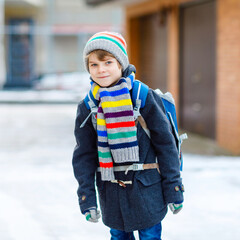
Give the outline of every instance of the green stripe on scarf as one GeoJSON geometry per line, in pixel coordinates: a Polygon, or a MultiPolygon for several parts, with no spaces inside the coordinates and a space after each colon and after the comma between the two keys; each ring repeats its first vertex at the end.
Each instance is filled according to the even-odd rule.
{"type": "Polygon", "coordinates": [[[99,157],[104,158],[112,158],[111,153],[109,152],[102,152],[98,151],[98,153],[99,157]]]}
{"type": "Polygon", "coordinates": [[[129,138],[135,136],[136,136],[136,131],[133,131],[129,132],[125,132],[113,133],[109,133],[108,135],[108,139],[112,139],[125,138],[129,138]]]}

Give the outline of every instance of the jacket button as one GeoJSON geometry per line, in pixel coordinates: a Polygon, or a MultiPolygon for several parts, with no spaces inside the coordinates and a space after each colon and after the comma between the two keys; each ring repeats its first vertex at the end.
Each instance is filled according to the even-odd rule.
{"type": "Polygon", "coordinates": [[[83,200],[81,201],[85,201],[86,200],[86,196],[84,194],[81,199],[83,200]]]}
{"type": "Polygon", "coordinates": [[[178,192],[180,190],[179,186],[175,186],[175,191],[178,192]]]}
{"type": "Polygon", "coordinates": [[[181,191],[184,192],[185,191],[184,186],[185,185],[181,185],[181,191]]]}

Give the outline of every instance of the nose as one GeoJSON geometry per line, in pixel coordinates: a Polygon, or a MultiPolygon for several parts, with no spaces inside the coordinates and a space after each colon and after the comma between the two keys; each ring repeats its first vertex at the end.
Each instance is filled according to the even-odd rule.
{"type": "Polygon", "coordinates": [[[105,72],[105,66],[101,64],[99,64],[98,69],[99,73],[104,72],[105,72]]]}

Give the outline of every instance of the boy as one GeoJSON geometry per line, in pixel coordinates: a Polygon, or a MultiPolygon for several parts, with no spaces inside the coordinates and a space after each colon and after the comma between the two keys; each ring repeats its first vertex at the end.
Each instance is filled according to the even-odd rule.
{"type": "Polygon", "coordinates": [[[151,89],[149,89],[145,105],[140,112],[150,131],[151,139],[146,135],[140,124],[135,122],[131,97],[131,90],[133,85],[135,70],[134,66],[129,64],[126,48],[126,42],[120,34],[111,32],[100,32],[92,36],[86,44],[83,55],[86,67],[91,77],[91,89],[89,93],[98,106],[96,117],[97,121],[96,131],[90,118],[91,114],[83,100],[78,106],[75,129],[76,145],[73,155],[73,166],[75,176],[79,184],[78,193],[80,208],[88,221],[97,222],[100,216],[97,206],[95,186],[95,176],[98,191],[103,223],[110,228],[111,240],[126,240],[134,239],[133,231],[138,230],[140,239],[161,239],[161,223],[167,212],[167,205],[176,214],[182,207],[184,189],[180,178],[178,154],[175,141],[171,131],[170,125],[165,115],[163,104],[160,97],[151,89]],[[132,167],[142,165],[142,169],[132,167]]]}

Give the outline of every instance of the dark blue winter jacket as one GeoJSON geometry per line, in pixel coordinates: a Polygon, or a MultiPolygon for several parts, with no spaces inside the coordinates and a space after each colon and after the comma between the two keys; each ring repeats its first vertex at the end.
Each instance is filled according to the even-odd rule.
{"type": "Polygon", "coordinates": [[[151,134],[151,141],[139,123],[137,126],[137,133],[140,155],[140,163],[155,163],[157,157],[160,170],[160,175],[157,169],[152,169],[140,171],[129,171],[127,175],[123,172],[115,172],[116,179],[126,181],[132,181],[132,184],[127,184],[125,188],[118,184],[105,181],[101,181],[100,173],[96,172],[97,167],[99,166],[97,148],[97,135],[90,117],[84,127],[80,128],[81,123],[85,120],[90,111],[86,107],[83,101],[78,106],[75,129],[75,135],[77,144],[74,150],[73,157],[73,166],[75,176],[79,184],[78,193],[79,202],[82,213],[89,207],[97,206],[95,182],[96,182],[103,222],[108,227],[128,232],[148,228],[160,222],[165,216],[167,212],[167,203],[183,202],[183,189],[180,175],[179,166],[178,154],[175,141],[171,131],[171,127],[165,115],[163,104],[160,97],[153,90],[149,89],[145,107],[140,111],[147,124],[151,134]]]}

